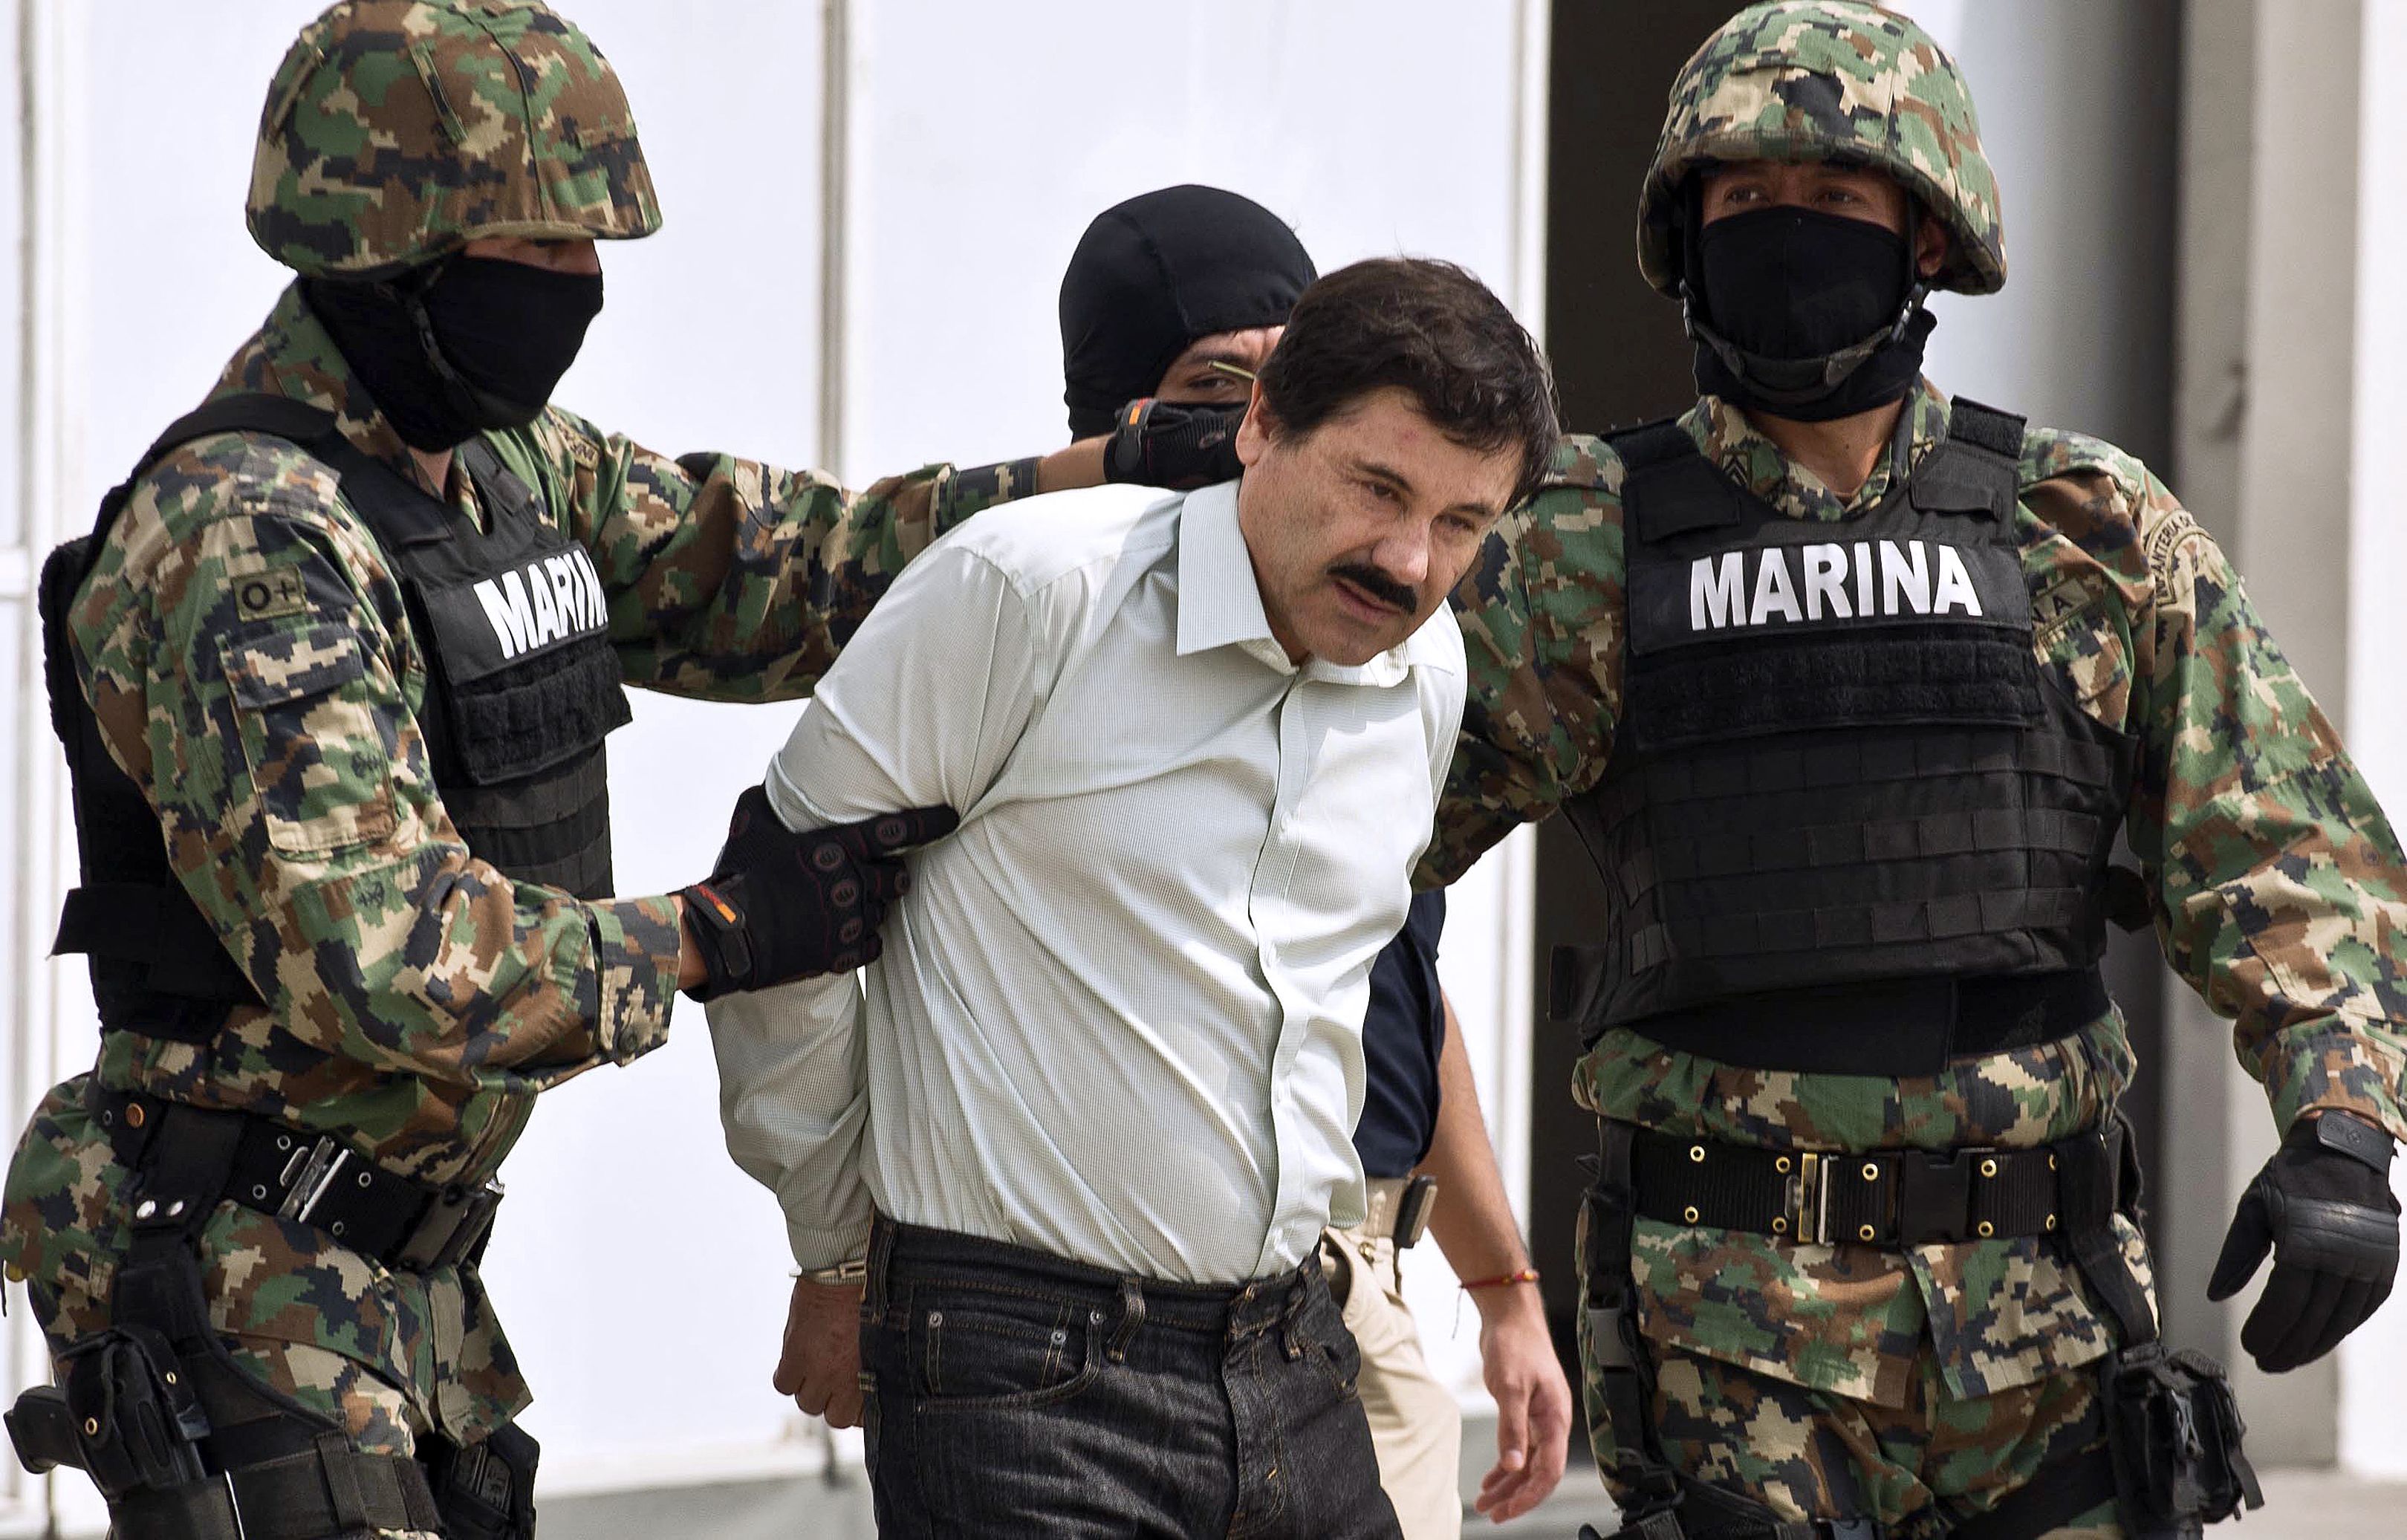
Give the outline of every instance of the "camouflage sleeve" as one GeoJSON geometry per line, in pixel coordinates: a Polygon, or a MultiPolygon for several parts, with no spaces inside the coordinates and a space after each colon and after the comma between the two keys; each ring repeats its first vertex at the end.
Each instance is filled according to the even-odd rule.
{"type": "Polygon", "coordinates": [[[1036,494],[1040,456],[989,464],[955,472],[939,486],[934,495],[936,535],[941,535],[984,509],[1036,494]]]}
{"type": "Polygon", "coordinates": [[[1452,882],[1521,822],[1539,820],[1594,784],[1603,772],[1618,717],[1621,635],[1626,614],[1617,461],[1603,468],[1591,440],[1568,440],[1547,489],[1500,524],[1452,597],[1465,644],[1469,681],[1462,730],[1441,801],[1433,838],[1415,877],[1423,889],[1452,882]]]}
{"type": "Polygon", "coordinates": [[[565,494],[572,534],[591,549],[610,597],[612,637],[630,682],[672,693],[731,701],[782,700],[806,694],[903,566],[946,530],[987,506],[1033,491],[1033,463],[1010,463],[964,473],[940,463],[849,492],[817,473],[790,471],[715,453],[663,457],[555,407],[529,430],[546,479],[565,494]]]}
{"type": "Polygon", "coordinates": [[[71,620],[79,665],[108,750],[155,804],[177,875],[284,1030],[323,1050],[422,1078],[476,1089],[539,1089],[603,1062],[630,1060],[658,1045],[666,1031],[679,943],[674,908],[666,898],[585,904],[555,890],[516,883],[467,853],[437,798],[411,699],[423,693],[423,661],[409,635],[401,594],[367,534],[338,506],[333,476],[297,452],[223,436],[180,449],[137,489],[71,620]]]}
{"type": "Polygon", "coordinates": [[[2357,1112],[2407,1141],[2400,1093],[2407,1053],[2407,861],[2383,811],[2305,686],[2261,623],[2221,550],[2152,477],[2145,478],[2138,526],[2151,579],[2153,620],[2133,625],[2135,693],[2130,720],[2144,749],[2129,838],[2153,882],[2166,957],[2218,1013],[2232,1018],[2241,1062],[2264,1084],[2281,1127],[2310,1108],[2357,1112]]]}

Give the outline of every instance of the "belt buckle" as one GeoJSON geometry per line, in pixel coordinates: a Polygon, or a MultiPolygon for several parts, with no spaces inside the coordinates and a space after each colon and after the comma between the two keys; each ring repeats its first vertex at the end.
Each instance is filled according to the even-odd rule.
{"type": "Polygon", "coordinates": [[[286,1191],[276,1213],[280,1219],[306,1224],[315,1208],[350,1156],[351,1149],[322,1134],[310,1148],[297,1149],[283,1169],[279,1178],[286,1191]]]}
{"type": "Polygon", "coordinates": [[[1797,1173],[1787,1182],[1787,1202],[1792,1236],[1798,1244],[1819,1244],[1824,1240],[1828,1228],[1828,1182],[1825,1158],[1816,1152],[1800,1152],[1797,1173]]]}
{"type": "Polygon", "coordinates": [[[395,1265],[406,1270],[426,1272],[455,1264],[466,1257],[490,1230],[504,1191],[498,1178],[474,1190],[448,1186],[436,1194],[393,1258],[395,1265]]]}

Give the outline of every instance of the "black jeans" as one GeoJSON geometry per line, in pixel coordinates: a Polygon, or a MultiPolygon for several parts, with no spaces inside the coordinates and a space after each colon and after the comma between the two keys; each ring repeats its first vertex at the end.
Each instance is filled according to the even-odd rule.
{"type": "Polygon", "coordinates": [[[872,1242],[862,1341],[868,1460],[880,1536],[1292,1537],[1296,1540],[1393,1540],[1399,1533],[1354,1386],[1361,1361],[1314,1258],[1297,1271],[1240,1286],[1199,1287],[1128,1277],[1004,1243],[880,1221],[872,1242]]]}

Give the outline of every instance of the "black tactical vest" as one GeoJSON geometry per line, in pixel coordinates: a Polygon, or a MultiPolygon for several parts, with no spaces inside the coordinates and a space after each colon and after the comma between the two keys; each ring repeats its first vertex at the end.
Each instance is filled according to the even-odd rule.
{"type": "Polygon", "coordinates": [[[155,810],[108,755],[73,667],[66,616],[134,484],[177,445],[229,430],[263,434],[299,445],[339,475],[344,500],[370,529],[399,580],[430,677],[420,720],[439,796],[468,849],[512,877],[597,899],[612,891],[605,735],[631,719],[619,662],[606,638],[606,596],[587,551],[557,528],[539,494],[512,474],[482,439],[457,451],[487,517],[485,530],[349,444],[328,413],[282,396],[243,395],[216,399],[171,426],[103,505],[92,536],[64,544],[45,562],[40,594],[50,711],[70,763],[82,881],[66,899],[54,951],[88,953],[103,1027],[196,1042],[215,1034],[229,1005],[259,1005],[258,995],[172,874],[155,810]]]}
{"type": "Polygon", "coordinates": [[[2136,742],[2083,714],[2037,664],[2028,587],[2014,538],[2023,421],[1958,399],[1945,441],[1928,451],[1906,483],[1873,509],[1840,523],[1787,519],[1708,463],[1676,421],[1633,430],[1611,440],[1625,467],[1628,618],[1623,712],[1606,777],[1567,810],[1609,894],[1604,945],[1558,951],[1553,1012],[1595,1034],[1625,1026],[1668,1045],[1749,1066],[1898,1076],[1931,1072],[1954,1056],[2060,1036],[2102,1013],[2106,868],[2134,775],[2136,742]]]}

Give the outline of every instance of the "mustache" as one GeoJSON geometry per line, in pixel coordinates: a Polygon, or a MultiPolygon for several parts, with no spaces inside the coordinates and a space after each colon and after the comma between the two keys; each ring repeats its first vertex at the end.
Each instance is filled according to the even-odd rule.
{"type": "Polygon", "coordinates": [[[1363,590],[1373,597],[1403,612],[1410,613],[1417,607],[1418,594],[1414,590],[1367,563],[1348,563],[1330,566],[1327,575],[1333,578],[1342,578],[1363,590]]]}

